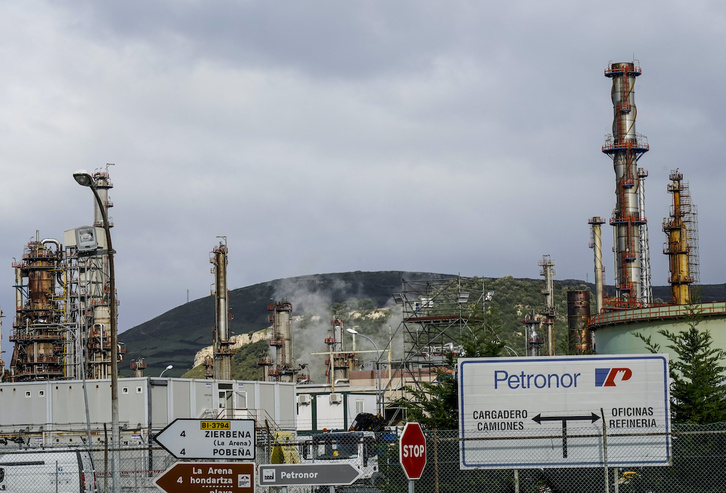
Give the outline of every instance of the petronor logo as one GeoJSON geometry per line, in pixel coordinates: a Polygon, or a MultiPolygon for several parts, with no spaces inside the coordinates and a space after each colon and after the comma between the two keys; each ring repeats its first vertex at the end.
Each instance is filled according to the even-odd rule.
{"type": "Polygon", "coordinates": [[[595,383],[596,387],[615,387],[618,383],[629,380],[632,376],[632,370],[628,368],[595,368],[595,383]]]}

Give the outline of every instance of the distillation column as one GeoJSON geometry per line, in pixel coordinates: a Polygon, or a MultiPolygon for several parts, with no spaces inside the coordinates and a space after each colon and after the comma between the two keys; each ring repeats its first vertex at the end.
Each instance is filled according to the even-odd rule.
{"type": "Polygon", "coordinates": [[[592,350],[592,331],[587,329],[590,313],[590,292],[586,290],[573,290],[567,292],[568,320],[569,342],[569,350],[570,354],[589,354],[592,350]]]}
{"type": "Polygon", "coordinates": [[[13,382],[61,379],[64,375],[64,350],[66,338],[61,301],[63,297],[56,289],[60,284],[55,281],[62,279],[62,249],[58,240],[48,239],[39,240],[36,234],[36,240],[29,242],[26,247],[21,262],[15,263],[16,313],[12,334],[9,339],[15,344],[11,361],[11,377],[13,382]],[[22,282],[27,279],[26,285],[22,282]]]}
{"type": "Polygon", "coordinates": [[[291,303],[283,299],[282,301],[268,305],[267,309],[273,313],[268,318],[273,325],[272,328],[273,334],[270,342],[270,346],[275,348],[274,368],[267,371],[268,376],[274,376],[274,381],[283,382],[293,382],[298,369],[294,368],[292,325],[292,314],[293,308],[291,303]]]}
{"type": "Polygon", "coordinates": [[[637,164],[639,158],[650,149],[644,137],[636,133],[635,123],[637,114],[634,98],[634,85],[636,77],[641,74],[641,69],[632,62],[611,63],[604,75],[612,80],[611,96],[614,114],[612,134],[608,136],[601,151],[612,158],[616,179],[616,204],[610,223],[614,227],[615,243],[615,282],[618,307],[625,308],[634,307],[645,301],[642,297],[642,280],[641,227],[646,221],[644,213],[641,209],[638,195],[639,181],[637,164]]]}
{"type": "Polygon", "coordinates": [[[695,206],[691,203],[690,194],[688,185],[683,183],[683,175],[677,169],[669,174],[671,182],[668,186],[668,190],[673,196],[673,203],[671,207],[670,217],[663,220],[663,230],[668,238],[664,246],[664,253],[669,257],[669,282],[671,286],[672,303],[678,305],[691,303],[690,285],[695,282],[697,275],[697,227],[695,206]]]}
{"type": "Polygon", "coordinates": [[[540,273],[545,279],[545,286],[541,292],[544,296],[544,307],[540,313],[543,317],[542,323],[544,324],[547,341],[547,356],[555,356],[555,334],[554,330],[555,312],[553,293],[554,287],[553,277],[556,273],[554,270],[555,262],[551,260],[550,255],[543,255],[542,260],[537,264],[543,268],[540,273]]]}
{"type": "Polygon", "coordinates": [[[602,218],[595,216],[588,221],[591,226],[592,241],[590,245],[594,252],[594,264],[595,290],[596,314],[600,313],[603,307],[603,289],[604,283],[603,278],[604,268],[602,262],[602,249],[601,226],[605,222],[602,218]]]}
{"type": "Polygon", "coordinates": [[[215,277],[215,290],[216,324],[214,332],[214,342],[213,346],[214,356],[213,370],[215,379],[228,380],[232,379],[232,357],[234,353],[231,347],[228,328],[229,316],[227,281],[227,254],[226,237],[223,238],[218,247],[213,248],[210,261],[214,266],[211,270],[215,277]]]}

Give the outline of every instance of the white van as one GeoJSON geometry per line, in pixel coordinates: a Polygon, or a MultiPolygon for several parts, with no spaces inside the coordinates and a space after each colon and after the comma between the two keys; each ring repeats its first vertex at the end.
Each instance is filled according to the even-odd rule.
{"type": "Polygon", "coordinates": [[[12,493],[97,493],[97,489],[92,459],[88,451],[80,449],[32,449],[21,451],[15,451],[0,455],[0,491],[12,493]]]}

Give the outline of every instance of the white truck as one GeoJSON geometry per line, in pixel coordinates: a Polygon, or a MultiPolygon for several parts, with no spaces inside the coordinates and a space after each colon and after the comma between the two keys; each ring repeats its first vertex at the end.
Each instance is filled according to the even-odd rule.
{"type": "Polygon", "coordinates": [[[0,455],[0,491],[6,493],[98,493],[92,458],[88,451],[81,449],[29,449],[20,451],[8,451],[0,455]]]}

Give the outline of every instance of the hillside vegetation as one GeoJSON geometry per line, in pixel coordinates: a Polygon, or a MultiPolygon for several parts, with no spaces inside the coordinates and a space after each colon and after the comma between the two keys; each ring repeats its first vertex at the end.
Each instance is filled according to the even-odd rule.
{"type": "MultiPolygon", "coordinates": [[[[331,306],[348,301],[369,298],[375,306],[382,307],[392,302],[391,295],[395,292],[400,292],[402,279],[451,278],[456,276],[438,274],[395,271],[375,272],[356,272],[304,276],[270,281],[232,290],[229,295],[230,311],[233,317],[229,323],[230,334],[244,334],[269,327],[267,306],[270,302],[286,299],[293,304],[295,314],[307,313],[304,323],[308,323],[313,314],[321,313],[326,325],[330,320],[327,314],[331,306]]],[[[214,297],[208,296],[182,305],[144,323],[119,334],[119,340],[125,344],[126,351],[125,361],[119,365],[123,377],[132,375],[129,365],[138,358],[143,357],[147,365],[146,375],[158,375],[169,363],[175,367],[164,375],[179,376],[191,369],[196,352],[212,343],[212,330],[215,324],[214,297]]]]}
{"type": "MultiPolygon", "coordinates": [[[[314,376],[322,368],[324,356],[313,354],[326,352],[324,340],[334,317],[344,320],[347,327],[353,327],[377,341],[380,348],[386,347],[390,332],[395,334],[401,320],[400,309],[393,304],[392,294],[401,292],[402,280],[413,281],[420,279],[457,279],[454,275],[388,271],[384,272],[354,272],[306,276],[276,280],[230,291],[230,308],[233,318],[230,322],[230,333],[245,334],[265,329],[269,326],[267,306],[270,302],[285,299],[293,304],[294,314],[293,330],[295,359],[311,364],[314,376]]],[[[169,363],[175,367],[165,375],[203,377],[203,368],[192,368],[195,354],[203,348],[212,344],[212,329],[214,325],[214,298],[210,296],[182,305],[119,335],[127,350],[125,361],[120,366],[123,375],[132,375],[128,364],[142,356],[148,364],[146,375],[158,375],[169,363]]],[[[461,278],[462,290],[494,291],[493,300],[488,304],[501,327],[500,338],[519,355],[524,354],[524,337],[522,319],[533,310],[538,311],[542,306],[543,279],[517,279],[508,276],[500,278],[461,278]]],[[[256,362],[271,350],[265,340],[240,348],[233,360],[233,378],[246,380],[261,379],[261,371],[256,362]]],[[[566,292],[573,289],[591,289],[593,285],[574,280],[563,280],[554,282],[554,299],[557,316],[555,324],[559,348],[565,345],[567,317],[566,292]]],[[[726,285],[701,286],[702,301],[726,300],[726,285]]],[[[669,287],[654,287],[654,297],[669,300],[669,287]]],[[[368,341],[360,341],[361,348],[368,341]]]]}

